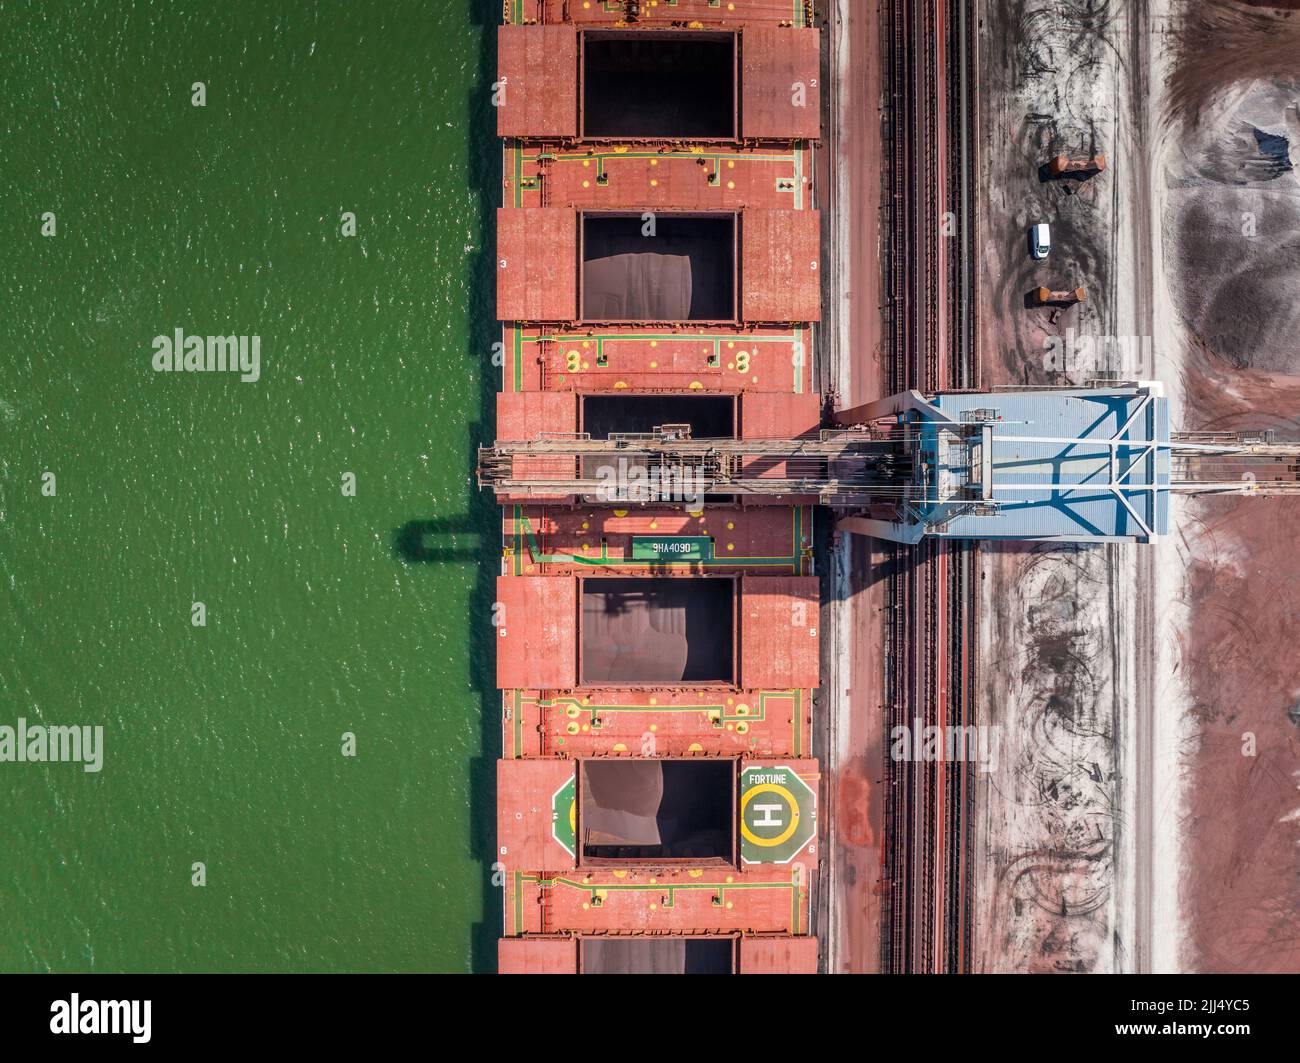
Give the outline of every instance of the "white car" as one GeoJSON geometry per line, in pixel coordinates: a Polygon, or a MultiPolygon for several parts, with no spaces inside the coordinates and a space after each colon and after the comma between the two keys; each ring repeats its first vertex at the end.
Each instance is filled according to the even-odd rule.
{"type": "Polygon", "coordinates": [[[1045,259],[1049,254],[1051,247],[1050,229],[1048,223],[1039,223],[1030,227],[1029,233],[1030,237],[1031,255],[1036,259],[1045,259]]]}

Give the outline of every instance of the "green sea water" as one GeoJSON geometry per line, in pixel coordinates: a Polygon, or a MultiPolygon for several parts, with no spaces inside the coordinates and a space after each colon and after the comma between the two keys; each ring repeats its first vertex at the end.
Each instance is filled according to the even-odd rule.
{"type": "Polygon", "coordinates": [[[469,0],[226,0],[202,3],[137,0],[0,3],[0,279],[0,723],[103,725],[103,770],[86,774],[78,764],[0,763],[0,969],[11,971],[458,971],[493,968],[500,899],[490,882],[498,724],[492,680],[491,559],[496,554],[495,509],[472,487],[473,448],[488,436],[493,392],[490,210],[498,198],[500,157],[488,95],[500,3],[469,0]],[[174,333],[260,336],[260,375],[154,372],[152,339],[174,333]],[[343,212],[356,213],[356,237],[341,236],[343,212]],[[344,732],[356,734],[356,757],[341,755],[344,732]],[[204,82],[207,106],[193,107],[194,82],[204,82]],[[206,865],[206,886],[192,885],[194,863],[206,865]],[[41,235],[45,213],[54,213],[56,236],[41,235]],[[194,602],[205,605],[206,626],[192,624],[194,602]],[[344,473],[356,475],[355,498],[343,493],[344,473]]]}

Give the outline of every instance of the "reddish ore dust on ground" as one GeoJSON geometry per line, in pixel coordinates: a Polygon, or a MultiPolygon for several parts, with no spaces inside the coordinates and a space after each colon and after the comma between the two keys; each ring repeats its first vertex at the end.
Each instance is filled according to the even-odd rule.
{"type": "MultiPolygon", "coordinates": [[[[1187,565],[1185,590],[1191,618],[1178,654],[1192,704],[1195,740],[1188,753],[1182,896],[1186,932],[1185,969],[1206,971],[1294,971],[1300,968],[1300,674],[1296,648],[1300,640],[1300,499],[1232,496],[1205,497],[1188,504],[1177,533],[1187,565]]],[[[1183,142],[1173,169],[1168,216],[1175,308],[1193,337],[1184,357],[1184,428],[1229,431],[1274,428],[1279,440],[1300,438],[1300,353],[1295,345],[1295,292],[1300,285],[1300,257],[1293,238],[1300,229],[1300,131],[1294,117],[1300,91],[1295,56],[1300,54],[1300,17],[1222,0],[1199,0],[1184,23],[1170,97],[1183,123],[1183,142]],[[1239,220],[1249,215],[1262,221],[1253,239],[1243,239],[1239,220]]]]}
{"type": "MultiPolygon", "coordinates": [[[[1300,636],[1300,562],[1296,549],[1300,497],[1214,496],[1187,506],[1180,531],[1188,556],[1186,592],[1192,620],[1180,653],[1200,741],[1190,762],[1193,774],[1188,788],[1184,896],[1190,968],[1203,971],[1294,971],[1300,969],[1300,847],[1300,726],[1300,677],[1296,649],[1300,636]]],[[[1216,374],[1212,359],[1203,357],[1188,373],[1188,410],[1195,409],[1202,426],[1218,429],[1277,426],[1279,437],[1293,433],[1300,406],[1300,377],[1253,373],[1216,374]],[[1227,375],[1239,396],[1226,397],[1220,386],[1227,375]]]]}

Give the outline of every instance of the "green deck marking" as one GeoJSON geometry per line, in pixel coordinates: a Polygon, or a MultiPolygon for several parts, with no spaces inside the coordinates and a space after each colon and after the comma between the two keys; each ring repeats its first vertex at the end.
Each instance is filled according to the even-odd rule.
{"type": "Polygon", "coordinates": [[[802,699],[802,690],[796,690],[792,692],[794,705],[791,715],[793,756],[798,757],[803,757],[802,740],[802,718],[803,714],[802,699]]]}
{"type": "Polygon", "coordinates": [[[575,810],[576,796],[576,771],[555,793],[552,798],[552,836],[566,851],[571,857],[576,858],[575,810]]]}
{"type": "Polygon", "coordinates": [[[522,730],[523,700],[521,691],[516,689],[511,692],[513,700],[512,723],[514,734],[513,746],[515,759],[523,758],[522,745],[522,730]]]}
{"type": "Polygon", "coordinates": [[[742,770],[740,778],[741,804],[741,858],[744,863],[788,863],[816,837],[817,794],[791,767],[782,765],[774,767],[750,766],[742,770]]]}
{"type": "MultiPolygon", "coordinates": [[[[503,540],[511,551],[514,575],[523,575],[523,556],[526,549],[531,562],[535,564],[571,563],[593,567],[637,567],[664,562],[653,559],[638,559],[635,555],[635,540],[642,537],[633,536],[634,546],[633,556],[625,559],[613,559],[608,556],[608,544],[602,539],[600,557],[595,557],[573,554],[544,554],[530,519],[524,516],[522,505],[515,503],[513,517],[514,532],[506,535],[503,540]]],[[[794,575],[810,575],[807,563],[810,556],[809,549],[803,545],[802,526],[803,506],[795,506],[791,508],[793,522],[791,555],[780,557],[733,555],[722,558],[711,556],[702,561],[684,560],[680,564],[702,564],[708,567],[789,567],[794,575]]]]}
{"type": "Polygon", "coordinates": [[[514,575],[518,576],[523,574],[523,563],[522,558],[524,546],[523,537],[520,531],[521,525],[524,519],[522,513],[522,505],[514,503],[513,510],[512,531],[508,536],[508,547],[512,551],[514,575]]]}
{"type": "Polygon", "coordinates": [[[729,722],[765,722],[767,718],[767,703],[769,699],[792,700],[795,704],[795,726],[797,739],[799,727],[799,714],[802,708],[802,691],[797,689],[782,691],[758,691],[758,708],[742,713],[721,703],[667,704],[632,703],[628,704],[584,704],[580,698],[567,696],[552,698],[525,697],[519,691],[520,704],[531,704],[543,709],[554,708],[576,709],[580,715],[586,714],[588,723],[594,726],[601,715],[628,712],[670,714],[687,712],[717,713],[719,725],[729,722]]]}
{"type": "Polygon", "coordinates": [[[600,556],[594,557],[578,554],[553,554],[543,553],[530,519],[522,515],[521,506],[515,506],[515,530],[514,541],[516,574],[521,574],[522,554],[525,544],[530,560],[535,564],[574,564],[592,567],[640,567],[660,564],[675,565],[701,564],[706,567],[772,567],[789,568],[793,574],[803,574],[804,554],[801,540],[802,506],[791,507],[794,517],[794,529],[790,555],[779,557],[736,555],[721,557],[710,556],[701,560],[687,559],[675,562],[635,557],[635,536],[632,556],[627,558],[611,558],[608,554],[608,543],[602,538],[600,556]]]}
{"type": "Polygon", "coordinates": [[[544,889],[566,886],[586,894],[592,906],[599,906],[599,895],[614,892],[642,892],[653,891],[668,895],[664,907],[674,907],[676,892],[708,890],[713,891],[724,905],[729,893],[751,890],[789,890],[791,902],[791,927],[793,933],[799,933],[799,902],[801,887],[797,873],[787,882],[732,883],[703,881],[668,884],[612,883],[597,885],[579,882],[561,875],[550,879],[535,875],[524,876],[524,881],[532,881],[544,889]]]}
{"type": "Polygon", "coordinates": [[[523,163],[534,163],[542,161],[567,162],[595,161],[599,164],[608,160],[621,159],[703,159],[718,162],[722,160],[737,162],[749,161],[778,163],[787,162],[798,167],[801,153],[778,153],[766,154],[754,153],[732,154],[684,150],[664,152],[654,151],[629,151],[605,150],[607,151],[566,153],[540,152],[534,155],[521,154],[523,163]]]}
{"type": "Polygon", "coordinates": [[[601,345],[606,341],[676,341],[698,343],[704,341],[719,343],[726,341],[743,342],[748,345],[759,343],[793,343],[802,341],[801,329],[787,336],[747,336],[736,332],[712,334],[704,333],[688,333],[684,334],[660,332],[638,333],[617,333],[599,334],[577,333],[567,334],[561,333],[522,337],[524,342],[537,343],[552,341],[559,343],[569,342],[578,343],[595,340],[601,354],[601,345]]]}
{"type": "MultiPolygon", "coordinates": [[[[722,342],[742,342],[749,346],[767,343],[789,343],[800,351],[803,363],[812,371],[813,331],[809,325],[806,338],[803,329],[796,329],[790,336],[745,336],[734,333],[712,335],[700,333],[690,334],[665,333],[585,334],[551,334],[532,336],[518,335],[516,351],[516,391],[523,390],[518,378],[522,370],[522,343],[578,343],[595,341],[597,359],[604,357],[605,342],[669,341],[697,343],[706,342],[713,344],[713,351],[708,367],[716,367],[721,365],[722,342]]],[[[804,394],[802,366],[793,358],[793,394],[804,394]]],[[[562,381],[565,377],[562,372],[557,378],[562,381]]]]}
{"type": "Polygon", "coordinates": [[[713,560],[713,540],[707,536],[666,536],[658,537],[634,535],[632,539],[632,560],[675,563],[688,562],[705,562],[713,560]]]}
{"type": "Polygon", "coordinates": [[[614,883],[596,884],[584,883],[561,876],[548,879],[543,877],[525,875],[525,881],[533,881],[547,889],[561,885],[570,887],[595,897],[598,893],[621,892],[643,892],[648,891],[663,892],[715,890],[724,895],[729,892],[770,889],[791,890],[797,895],[800,884],[793,878],[788,882],[716,882],[696,881],[670,884],[630,883],[614,883]]]}

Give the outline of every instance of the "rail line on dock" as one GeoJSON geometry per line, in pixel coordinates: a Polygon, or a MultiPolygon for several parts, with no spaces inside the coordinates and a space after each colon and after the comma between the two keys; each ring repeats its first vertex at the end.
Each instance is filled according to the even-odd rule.
{"type": "MultiPolygon", "coordinates": [[[[965,390],[979,386],[974,344],[972,147],[972,23],[963,0],[893,0],[888,10],[892,224],[889,278],[892,332],[890,390],[965,390]]],[[[970,969],[972,762],[964,757],[947,760],[943,751],[937,759],[886,756],[884,891],[881,969],[891,972],[962,972],[970,969]]],[[[901,727],[912,738],[912,753],[923,747],[914,732],[939,733],[944,752],[952,729],[976,724],[974,647],[976,547],[963,542],[928,539],[914,546],[896,547],[887,589],[886,750],[901,727]]]]}

